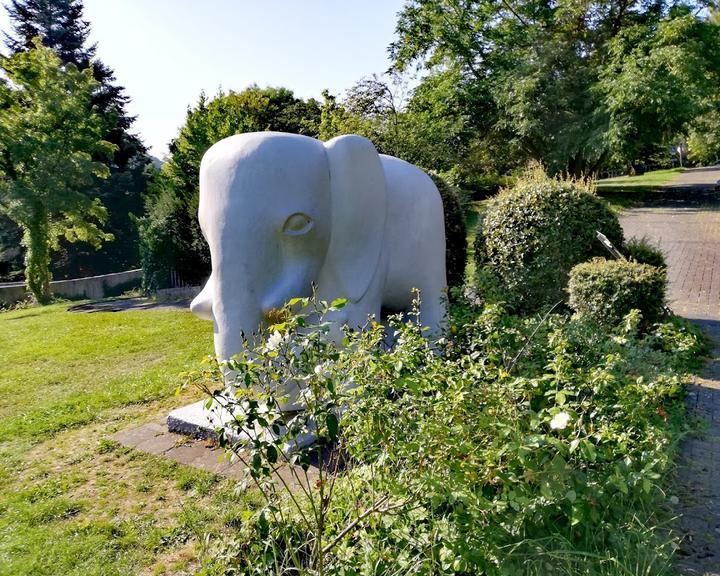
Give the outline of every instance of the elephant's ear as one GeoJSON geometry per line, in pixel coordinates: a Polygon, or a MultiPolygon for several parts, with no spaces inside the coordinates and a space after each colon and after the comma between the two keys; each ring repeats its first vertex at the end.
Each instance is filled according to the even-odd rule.
{"type": "Polygon", "coordinates": [[[344,297],[354,301],[360,300],[366,293],[378,269],[382,251],[387,210],[386,203],[386,188],[384,172],[378,153],[369,139],[354,135],[345,135],[333,139],[325,143],[329,163],[331,196],[331,237],[320,280],[320,286],[332,290],[335,294],[324,294],[329,297],[344,297]]]}

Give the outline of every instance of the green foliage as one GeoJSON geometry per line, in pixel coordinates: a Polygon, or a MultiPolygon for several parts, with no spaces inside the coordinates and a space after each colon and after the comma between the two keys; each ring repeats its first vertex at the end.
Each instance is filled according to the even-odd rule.
{"type": "Polygon", "coordinates": [[[640,316],[633,312],[608,334],[585,319],[553,315],[541,322],[509,316],[498,306],[475,309],[462,302],[453,306],[450,335],[438,342],[429,341],[413,319],[391,318],[396,343],[388,350],[384,327],[371,322],[363,332],[346,332],[342,348],[327,342],[328,315],[344,304],[295,299],[288,306],[286,320],[260,336],[258,343],[229,363],[238,398],[220,392],[212,395],[235,416],[221,438],[247,466],[247,482],[256,484],[265,493],[265,505],[234,535],[221,556],[226,570],[236,574],[294,573],[305,574],[481,574],[496,575],[568,573],[579,574],[661,574],[667,568],[674,544],[653,529],[661,520],[655,512],[667,497],[662,484],[672,465],[674,445],[683,430],[683,372],[702,349],[702,338],[675,322],[659,325],[646,334],[639,333],[640,316]],[[301,398],[307,411],[286,415],[280,405],[289,398],[301,398]],[[318,437],[317,445],[296,444],[311,432],[318,437]],[[230,432],[245,432],[247,440],[230,441],[230,432]],[[285,481],[273,475],[282,462],[285,481]],[[290,312],[295,305],[305,310],[297,316],[290,312]]]}
{"type": "MultiPolygon", "coordinates": [[[[233,415],[231,424],[218,432],[219,443],[243,463],[246,471],[246,484],[253,483],[262,493],[267,503],[256,522],[260,532],[267,532],[270,523],[274,526],[266,541],[252,543],[249,555],[254,556],[252,572],[260,574],[272,572],[274,567],[310,567],[322,574],[330,549],[334,548],[335,540],[323,534],[335,501],[333,496],[341,459],[331,448],[340,440],[339,427],[343,401],[347,399],[337,364],[341,353],[328,337],[331,327],[330,317],[342,309],[347,301],[339,299],[330,303],[295,297],[284,309],[285,321],[270,327],[258,347],[246,342],[244,351],[223,365],[222,369],[200,374],[199,383],[210,397],[206,405],[209,410],[223,410],[233,415]],[[208,380],[222,381],[228,370],[232,375],[226,382],[235,392],[213,391],[207,384],[208,380]],[[287,417],[284,406],[302,403],[305,408],[287,417]],[[290,523],[282,498],[289,495],[290,523]],[[287,473],[275,474],[279,465],[288,465],[287,473]],[[292,307],[300,307],[304,312],[291,314],[292,307]],[[312,463],[318,467],[310,472],[312,463]]],[[[386,496],[372,503],[378,514],[386,510],[386,496]]]]}
{"type": "Polygon", "coordinates": [[[569,273],[573,266],[594,256],[603,255],[604,249],[596,238],[596,231],[602,231],[617,247],[622,245],[623,233],[617,218],[603,200],[597,197],[587,185],[574,181],[548,178],[540,167],[529,169],[512,189],[507,189],[491,200],[479,220],[475,242],[475,258],[477,270],[488,276],[503,293],[502,299],[517,310],[536,311],[565,300],[565,290],[569,273]]]}
{"type": "Polygon", "coordinates": [[[624,251],[630,260],[643,264],[647,264],[658,268],[667,269],[664,255],[661,249],[650,241],[646,236],[640,239],[633,237],[626,241],[624,247],[624,251]]]}
{"type": "Polygon", "coordinates": [[[23,262],[21,244],[22,230],[0,210],[0,282],[7,282],[22,281],[23,269],[23,262]]]}
{"type": "Polygon", "coordinates": [[[459,191],[451,186],[442,178],[436,174],[429,173],[440,193],[443,203],[446,249],[446,270],[448,287],[461,287],[464,283],[465,271],[467,260],[467,242],[464,210],[461,203],[459,191]]]}
{"type": "Polygon", "coordinates": [[[63,66],[54,52],[38,43],[35,49],[0,60],[4,72],[12,84],[1,88],[6,105],[0,108],[0,209],[23,230],[23,243],[26,248],[26,280],[28,288],[42,303],[50,298],[50,255],[61,237],[70,242],[81,240],[96,246],[113,238],[100,228],[107,218],[106,210],[99,200],[86,195],[87,186],[96,178],[106,178],[109,173],[107,166],[92,156],[112,153],[113,146],[102,139],[102,120],[90,106],[95,84],[90,69],[80,72],[72,65],[63,66]]]}
{"type": "Polygon", "coordinates": [[[173,268],[187,283],[199,283],[208,277],[210,270],[209,251],[200,231],[197,215],[199,196],[199,169],[202,156],[211,145],[224,138],[239,133],[270,130],[297,133],[317,137],[320,123],[320,107],[314,99],[304,101],[295,97],[291,91],[284,88],[261,88],[253,86],[241,92],[220,93],[209,102],[203,93],[195,107],[188,109],[185,124],[176,138],[171,142],[169,159],[154,176],[147,196],[147,215],[139,220],[141,251],[146,287],[152,289],[166,287],[168,280],[168,271],[173,268]]]}
{"type": "Polygon", "coordinates": [[[466,178],[462,178],[462,187],[470,191],[474,200],[479,200],[490,197],[495,195],[504,188],[512,187],[515,179],[511,176],[499,176],[495,174],[476,174],[478,175],[469,174],[466,178]]]}
{"type": "MultiPolygon", "coordinates": [[[[138,233],[131,216],[143,214],[144,209],[142,197],[147,187],[145,169],[149,162],[145,147],[138,136],[130,132],[135,118],[128,115],[126,109],[129,99],[116,81],[113,71],[96,56],[96,44],[87,42],[90,32],[89,22],[83,18],[83,4],[81,0],[13,0],[6,6],[11,26],[4,39],[10,55],[32,50],[36,39],[56,53],[63,65],[73,64],[80,71],[89,70],[96,82],[90,103],[102,120],[102,138],[116,146],[110,158],[103,152],[93,154],[93,159],[109,164],[110,174],[107,179],[93,178],[82,192],[92,198],[98,198],[107,209],[108,216],[103,228],[115,238],[99,247],[84,241],[71,243],[60,237],[51,265],[51,270],[56,279],[102,274],[135,268],[139,266],[138,233]]],[[[0,220],[0,252],[2,252],[2,228],[12,235],[15,227],[0,220]]]]}
{"type": "Polygon", "coordinates": [[[715,109],[709,111],[695,118],[691,126],[688,139],[689,156],[691,160],[705,165],[712,164],[716,164],[720,162],[720,102],[715,102],[715,109]]]}
{"type": "Polygon", "coordinates": [[[395,74],[365,78],[356,83],[341,101],[325,91],[320,136],[325,140],[341,134],[354,133],[369,138],[380,152],[398,157],[417,165],[428,171],[450,176],[454,185],[475,190],[475,181],[483,179],[481,172],[497,172],[505,170],[513,163],[504,161],[507,156],[478,143],[474,138],[478,133],[486,133],[489,120],[484,112],[488,96],[482,87],[465,77],[457,67],[434,71],[412,90],[408,90],[406,81],[401,75],[395,74]]]}
{"type": "MultiPolygon", "coordinates": [[[[518,4],[485,0],[413,0],[406,3],[398,17],[395,42],[389,47],[395,70],[400,72],[423,66],[431,71],[415,92],[420,95],[426,87],[437,94],[436,75],[456,75],[455,86],[470,98],[459,107],[449,107],[443,117],[426,116],[422,133],[429,135],[466,117],[481,118],[469,139],[458,138],[454,166],[473,177],[485,172],[501,174],[532,159],[543,161],[553,174],[563,170],[577,176],[594,173],[600,168],[668,157],[667,142],[683,133],[694,116],[712,107],[710,93],[716,92],[720,70],[717,27],[706,18],[702,1],[678,5],[666,0],[650,4],[637,3],[600,9],[594,4],[563,0],[549,4],[535,0],[518,4]]],[[[455,137],[463,131],[447,131],[455,137]]]]}
{"type": "Polygon", "coordinates": [[[569,305],[580,316],[591,318],[600,325],[612,327],[618,323],[632,310],[639,310],[646,325],[650,325],[662,317],[667,279],[665,269],[642,263],[620,260],[609,260],[601,258],[596,258],[590,261],[579,264],[571,270],[568,283],[569,305]]]}
{"type": "Polygon", "coordinates": [[[675,11],[669,18],[659,21],[655,27],[632,26],[620,31],[608,45],[608,62],[601,74],[600,89],[604,92],[609,119],[606,139],[610,153],[616,160],[628,162],[651,155],[655,149],[665,146],[707,108],[708,99],[717,99],[716,87],[720,81],[720,36],[713,25],[692,15],[687,7],[675,11]]]}

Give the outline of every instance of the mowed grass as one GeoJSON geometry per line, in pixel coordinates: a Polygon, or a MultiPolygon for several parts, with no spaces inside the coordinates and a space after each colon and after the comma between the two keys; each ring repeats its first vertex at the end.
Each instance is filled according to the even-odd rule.
{"type": "Polygon", "coordinates": [[[239,524],[254,504],[250,496],[236,497],[232,481],[115,444],[110,437],[115,431],[163,418],[172,407],[189,402],[199,394],[185,391],[182,397],[175,396],[182,372],[193,369],[212,349],[212,326],[183,311],[136,311],[88,314],[67,312],[65,303],[50,306],[0,313],[0,575],[74,575],[179,574],[196,572],[206,547],[212,544],[205,533],[219,534],[239,524]]]}
{"type": "Polygon", "coordinates": [[[685,171],[684,167],[646,172],[640,176],[624,176],[596,181],[597,193],[608,201],[614,209],[619,210],[635,205],[646,200],[649,195],[672,182],[678,175],[685,171]]]}
{"type": "Polygon", "coordinates": [[[3,358],[0,374],[0,442],[15,440],[19,437],[40,439],[66,428],[88,423],[101,416],[102,411],[113,407],[154,400],[171,394],[178,384],[177,376],[184,366],[194,363],[211,352],[212,324],[199,321],[186,312],[167,310],[106,313],[66,313],[67,304],[4,313],[0,315],[0,348],[3,358]]]}

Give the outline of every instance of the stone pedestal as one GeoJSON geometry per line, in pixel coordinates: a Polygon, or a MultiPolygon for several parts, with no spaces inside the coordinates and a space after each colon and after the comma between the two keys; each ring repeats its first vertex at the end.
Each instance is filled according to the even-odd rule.
{"type": "MultiPolygon", "coordinates": [[[[206,400],[202,400],[174,410],[167,417],[168,432],[186,435],[201,439],[213,439],[217,438],[216,429],[225,427],[233,418],[229,412],[216,404],[210,409],[206,409],[206,400]]],[[[315,437],[311,434],[302,434],[290,445],[286,445],[284,449],[285,454],[291,454],[294,450],[305,448],[315,442],[315,437]]],[[[225,436],[232,442],[236,442],[249,438],[246,434],[231,433],[228,429],[225,436]]]]}
{"type": "Polygon", "coordinates": [[[210,410],[206,409],[206,400],[202,400],[174,410],[167,416],[167,424],[169,432],[176,433],[203,439],[216,438],[216,429],[224,427],[232,418],[229,412],[216,405],[210,410]]]}

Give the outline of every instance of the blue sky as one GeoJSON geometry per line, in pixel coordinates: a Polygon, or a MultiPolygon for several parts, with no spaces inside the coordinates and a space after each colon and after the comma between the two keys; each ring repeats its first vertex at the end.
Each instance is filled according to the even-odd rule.
{"type": "MultiPolygon", "coordinates": [[[[220,88],[238,90],[252,84],[288,87],[301,97],[318,97],[325,87],[333,93],[341,93],[363,76],[383,72],[388,66],[387,47],[393,39],[396,16],[404,4],[403,0],[85,0],[85,18],[91,22],[92,41],[97,42],[99,57],[114,69],[118,80],[132,100],[128,111],[138,117],[134,127],[155,155],[161,157],[166,153],[168,143],[182,124],[187,106],[195,102],[203,89],[211,96],[220,88]]],[[[0,10],[0,29],[8,31],[8,19],[4,10],[0,10]]]]}

